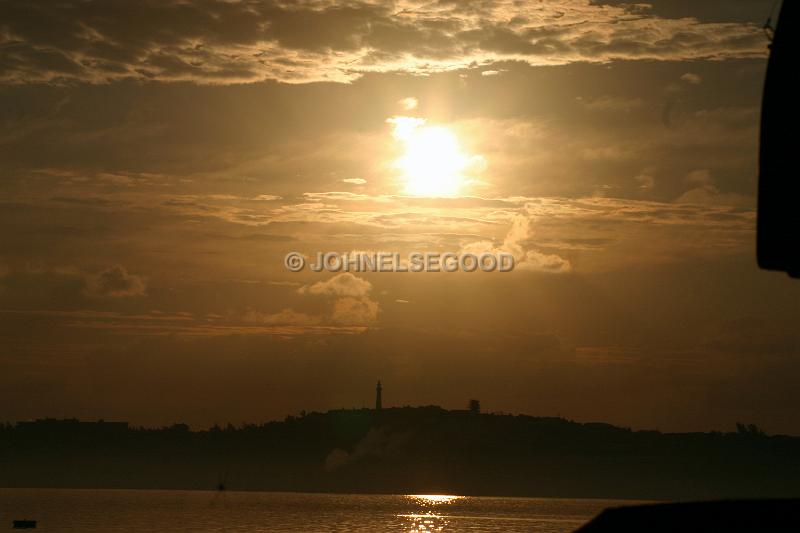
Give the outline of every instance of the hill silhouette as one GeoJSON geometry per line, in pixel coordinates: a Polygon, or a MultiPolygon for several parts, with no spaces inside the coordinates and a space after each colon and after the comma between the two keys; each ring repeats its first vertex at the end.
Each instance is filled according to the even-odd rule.
{"type": "Polygon", "coordinates": [[[565,419],[455,411],[429,406],[376,410],[364,409],[340,410],[286,417],[285,421],[193,431],[183,424],[158,429],[132,428],[123,423],[44,420],[0,427],[0,487],[53,487],[214,489],[222,478],[229,490],[251,490],[409,493],[668,499],[800,496],[800,437],[765,435],[753,426],[740,425],[735,433],[667,433],[631,430],[600,423],[577,423],[565,419]]]}

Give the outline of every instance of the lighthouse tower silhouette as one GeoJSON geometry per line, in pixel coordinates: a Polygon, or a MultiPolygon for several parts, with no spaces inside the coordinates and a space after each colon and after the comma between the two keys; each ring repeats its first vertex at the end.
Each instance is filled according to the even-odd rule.
{"type": "Polygon", "coordinates": [[[381,411],[382,407],[382,386],[380,381],[378,381],[376,387],[376,391],[375,410],[377,411],[381,411]]]}

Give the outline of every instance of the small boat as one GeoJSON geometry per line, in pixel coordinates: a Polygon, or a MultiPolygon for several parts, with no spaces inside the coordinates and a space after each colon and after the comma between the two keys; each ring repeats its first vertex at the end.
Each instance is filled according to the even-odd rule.
{"type": "Polygon", "coordinates": [[[37,527],[37,523],[36,520],[30,520],[25,519],[21,520],[14,520],[12,523],[12,529],[33,529],[37,527]]]}

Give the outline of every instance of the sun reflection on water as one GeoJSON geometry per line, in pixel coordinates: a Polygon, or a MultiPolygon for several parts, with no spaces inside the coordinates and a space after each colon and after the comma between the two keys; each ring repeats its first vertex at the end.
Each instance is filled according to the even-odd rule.
{"type": "Polygon", "coordinates": [[[398,516],[407,520],[407,525],[405,529],[410,533],[426,533],[444,531],[448,523],[447,516],[436,511],[445,506],[451,504],[455,501],[463,498],[463,496],[449,495],[427,495],[407,495],[406,498],[415,505],[417,512],[399,515],[398,516]]]}
{"type": "Polygon", "coordinates": [[[407,495],[407,497],[416,503],[426,506],[437,506],[443,504],[448,504],[456,500],[463,498],[463,496],[451,495],[440,495],[407,495]]]}

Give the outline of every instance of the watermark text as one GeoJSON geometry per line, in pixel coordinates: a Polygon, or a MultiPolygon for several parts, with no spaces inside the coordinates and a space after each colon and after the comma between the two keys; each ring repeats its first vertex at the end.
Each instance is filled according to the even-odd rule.
{"type": "Polygon", "coordinates": [[[513,255],[506,252],[460,253],[444,252],[412,252],[404,256],[399,253],[389,252],[366,253],[362,252],[341,253],[337,252],[318,252],[312,261],[298,252],[289,252],[284,259],[284,266],[288,271],[299,272],[306,268],[314,272],[473,272],[477,271],[490,272],[508,272],[513,271],[515,264],[513,255]]]}

